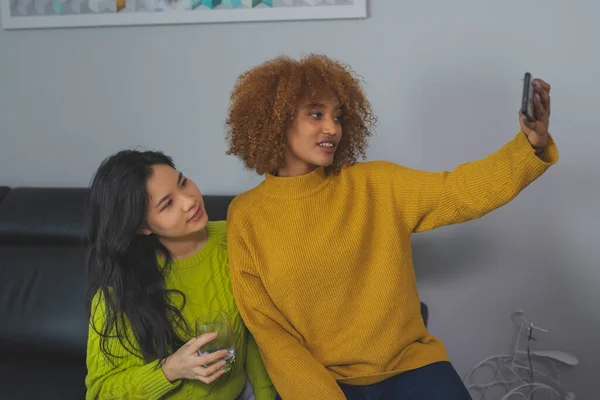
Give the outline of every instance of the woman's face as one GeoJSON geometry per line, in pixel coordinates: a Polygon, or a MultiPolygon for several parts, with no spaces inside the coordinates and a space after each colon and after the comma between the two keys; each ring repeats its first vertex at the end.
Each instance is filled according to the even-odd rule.
{"type": "Polygon", "coordinates": [[[334,160],[334,156],[342,136],[342,127],[341,122],[343,107],[334,95],[325,95],[317,101],[303,100],[290,127],[286,133],[286,144],[284,164],[278,172],[280,176],[296,176],[309,173],[319,166],[331,166],[334,160]]]}
{"type": "Polygon", "coordinates": [[[147,226],[141,230],[145,234],[152,233],[160,237],[168,239],[175,239],[184,238],[205,229],[208,222],[208,217],[205,211],[203,199],[199,189],[193,181],[187,178],[180,172],[167,165],[158,164],[152,167],[153,172],[147,182],[148,204],[147,226]]]}

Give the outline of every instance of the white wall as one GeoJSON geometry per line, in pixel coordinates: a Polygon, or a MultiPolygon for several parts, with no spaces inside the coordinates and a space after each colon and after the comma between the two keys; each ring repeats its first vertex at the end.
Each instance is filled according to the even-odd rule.
{"type": "Polygon", "coordinates": [[[11,31],[0,31],[0,185],[84,186],[103,157],[122,148],[139,145],[165,150],[209,194],[236,193],[254,186],[261,178],[243,170],[234,157],[225,156],[224,125],[229,90],[239,72],[279,53],[325,52],[352,65],[366,79],[366,88],[380,119],[377,136],[372,140],[369,159],[385,159],[429,170],[447,169],[495,150],[516,134],[522,73],[528,70],[552,83],[552,129],[562,160],[511,204],[478,221],[415,236],[415,262],[423,299],[431,308],[431,331],[444,340],[461,374],[484,356],[507,350],[512,333],[507,314],[520,306],[551,331],[538,345],[559,347],[579,355],[582,364],[566,378],[581,399],[596,399],[595,383],[600,357],[600,310],[600,271],[597,233],[599,184],[597,156],[600,149],[598,110],[600,47],[593,40],[600,37],[600,3],[586,0],[423,1],[378,0],[373,2],[368,20],[11,31]]]}

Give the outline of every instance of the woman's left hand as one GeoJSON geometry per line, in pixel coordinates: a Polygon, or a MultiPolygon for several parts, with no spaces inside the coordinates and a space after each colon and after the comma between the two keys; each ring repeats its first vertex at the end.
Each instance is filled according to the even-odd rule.
{"type": "Polygon", "coordinates": [[[528,139],[533,148],[540,152],[547,146],[549,133],[548,134],[550,112],[550,85],[541,79],[534,79],[533,84],[533,107],[537,120],[534,122],[529,122],[525,116],[519,111],[519,117],[521,129],[528,139]]]}

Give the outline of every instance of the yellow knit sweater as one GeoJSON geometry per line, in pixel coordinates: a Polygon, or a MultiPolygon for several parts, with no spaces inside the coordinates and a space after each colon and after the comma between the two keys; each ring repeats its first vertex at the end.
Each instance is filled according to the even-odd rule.
{"type": "Polygon", "coordinates": [[[375,383],[405,371],[449,358],[442,342],[428,333],[421,317],[419,299],[411,256],[411,234],[478,218],[507,203],[558,160],[558,152],[552,138],[541,156],[537,156],[522,132],[498,151],[481,160],[461,165],[451,172],[423,172],[387,162],[363,162],[345,168],[338,174],[328,174],[320,167],[310,174],[291,178],[267,176],[263,183],[236,198],[230,206],[228,218],[228,241],[233,290],[241,315],[257,342],[267,369],[278,392],[286,400],[322,399],[326,400],[345,399],[337,383],[363,385],[375,383]]]}

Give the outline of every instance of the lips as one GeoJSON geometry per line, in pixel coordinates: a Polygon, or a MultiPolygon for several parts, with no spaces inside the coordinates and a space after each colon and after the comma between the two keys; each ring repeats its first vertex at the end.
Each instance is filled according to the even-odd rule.
{"type": "Polygon", "coordinates": [[[200,206],[199,205],[197,209],[189,220],[191,222],[195,222],[199,221],[203,214],[202,207],[200,206]]]}
{"type": "Polygon", "coordinates": [[[335,151],[337,147],[337,143],[333,141],[324,141],[317,143],[317,147],[321,148],[322,149],[326,152],[331,153],[335,152],[335,151]]]}

